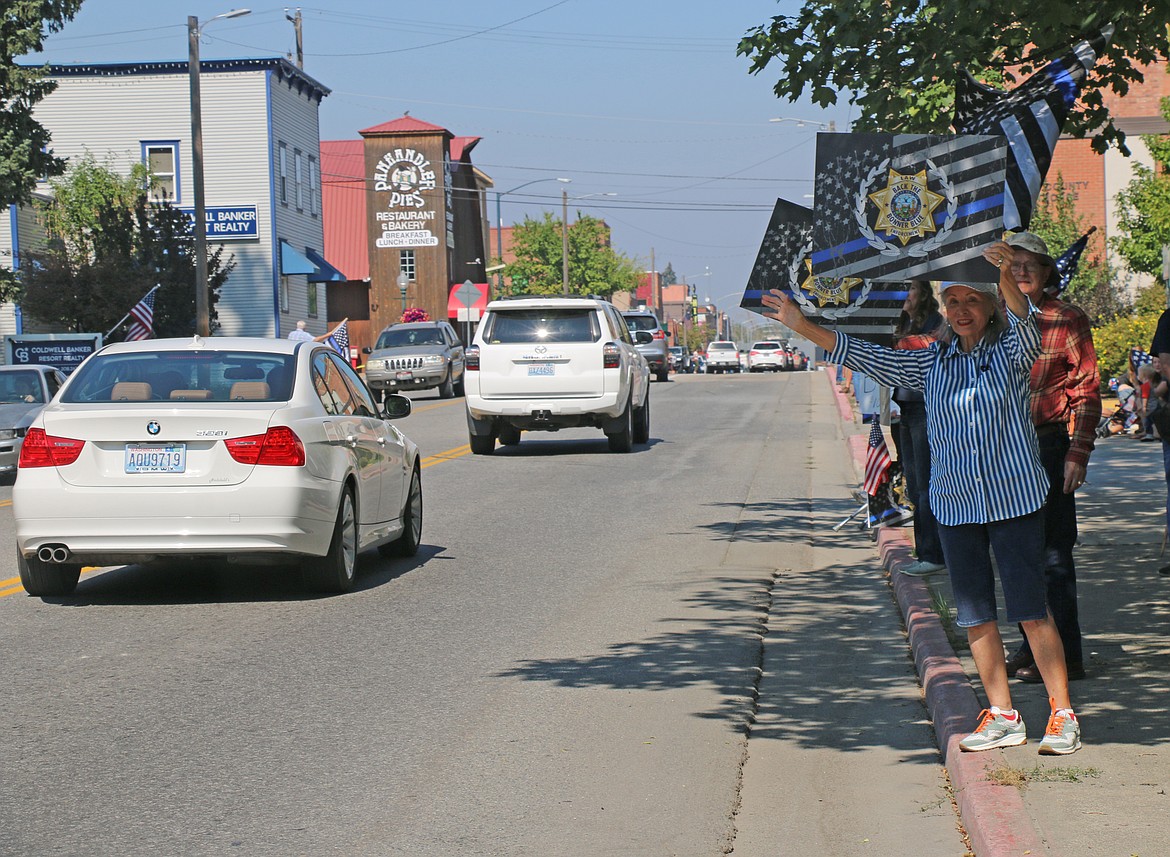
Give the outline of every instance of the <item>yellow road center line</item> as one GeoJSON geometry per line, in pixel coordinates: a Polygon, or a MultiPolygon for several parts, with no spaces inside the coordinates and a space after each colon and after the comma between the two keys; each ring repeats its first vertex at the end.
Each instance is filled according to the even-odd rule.
{"type": "Polygon", "coordinates": [[[467,444],[432,456],[425,457],[420,464],[420,469],[424,469],[433,465],[469,454],[471,445],[467,444]]]}
{"type": "Polygon", "coordinates": [[[0,589],[0,598],[10,595],[13,595],[24,591],[22,586],[18,585],[17,586],[5,589],[0,589]]]}

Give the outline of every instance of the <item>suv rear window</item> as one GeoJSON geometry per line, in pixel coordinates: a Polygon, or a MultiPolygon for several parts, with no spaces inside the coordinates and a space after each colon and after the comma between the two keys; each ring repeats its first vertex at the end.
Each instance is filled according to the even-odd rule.
{"type": "Polygon", "coordinates": [[[110,403],[167,400],[220,402],[237,401],[287,401],[290,397],[295,356],[268,353],[208,350],[184,350],[97,355],[84,363],[75,373],[61,400],[70,403],[110,403]]]}
{"type": "Polygon", "coordinates": [[[660,327],[658,320],[655,316],[643,314],[631,314],[627,315],[623,314],[627,324],[631,332],[639,330],[654,331],[660,327]]]}
{"type": "Polygon", "coordinates": [[[779,350],[781,347],[779,343],[775,342],[766,341],[764,342],[757,342],[751,347],[755,350],[779,350]]]}
{"type": "Polygon", "coordinates": [[[542,308],[496,311],[491,314],[483,338],[484,342],[496,344],[506,343],[555,342],[598,342],[601,338],[601,330],[595,310],[585,307],[575,308],[542,308]]]}

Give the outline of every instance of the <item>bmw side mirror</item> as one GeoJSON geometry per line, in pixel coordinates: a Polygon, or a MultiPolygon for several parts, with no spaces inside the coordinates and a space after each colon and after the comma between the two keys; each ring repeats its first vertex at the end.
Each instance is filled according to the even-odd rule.
{"type": "Polygon", "coordinates": [[[383,405],[383,418],[390,420],[403,418],[410,415],[412,411],[412,400],[405,396],[397,394],[391,394],[386,396],[383,405]]]}

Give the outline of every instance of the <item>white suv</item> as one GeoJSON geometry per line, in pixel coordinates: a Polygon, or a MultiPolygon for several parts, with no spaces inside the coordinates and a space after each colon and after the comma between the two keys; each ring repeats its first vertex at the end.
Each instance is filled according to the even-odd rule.
{"type": "Polygon", "coordinates": [[[613,452],[629,452],[634,443],[646,443],[649,437],[649,366],[634,344],[649,335],[644,331],[632,335],[620,312],[606,300],[581,297],[529,297],[489,302],[466,357],[465,393],[471,449],[476,455],[492,454],[497,439],[506,446],[520,442],[521,431],[553,431],[573,427],[602,428],[613,452]]]}

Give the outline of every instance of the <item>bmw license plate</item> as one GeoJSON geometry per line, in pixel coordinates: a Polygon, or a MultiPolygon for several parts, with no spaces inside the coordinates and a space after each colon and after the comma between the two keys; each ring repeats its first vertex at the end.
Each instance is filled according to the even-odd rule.
{"type": "Polygon", "coordinates": [[[550,363],[543,363],[541,364],[528,364],[528,376],[555,376],[555,365],[550,363]]]}
{"type": "Polygon", "coordinates": [[[137,473],[180,473],[185,472],[186,444],[165,444],[155,445],[127,444],[125,448],[125,470],[126,474],[137,473]]]}

